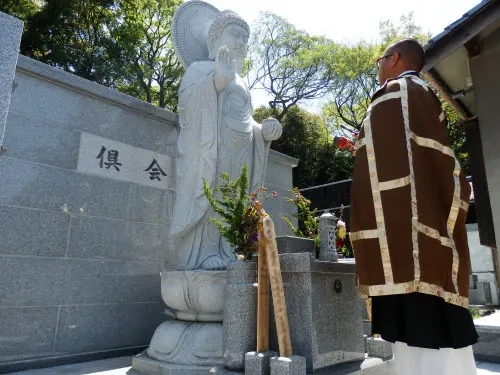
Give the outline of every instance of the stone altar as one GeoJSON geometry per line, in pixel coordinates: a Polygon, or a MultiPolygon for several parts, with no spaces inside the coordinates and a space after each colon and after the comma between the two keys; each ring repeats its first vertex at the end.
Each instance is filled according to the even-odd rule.
{"type": "Polygon", "coordinates": [[[223,330],[224,290],[227,283],[227,267],[236,260],[229,242],[223,239],[210,218],[215,216],[203,191],[203,180],[213,189],[220,184],[220,174],[227,173],[232,181],[238,178],[244,165],[248,166],[251,192],[264,185],[270,143],[282,135],[282,126],[276,119],[266,119],[261,126],[252,119],[251,95],[241,76],[250,29],[247,23],[234,12],[219,10],[204,1],[190,0],[181,5],[173,16],[172,33],[178,57],[186,69],[179,91],[179,118],[180,130],[178,139],[177,180],[177,193],[173,216],[169,232],[169,245],[176,256],[176,271],[162,272],[162,296],[168,312],[175,320],[164,322],[156,331],[147,351],[134,359],[131,373],[153,375],[180,371],[184,374],[207,374],[211,367],[223,365],[223,330]]]}
{"type": "MultiPolygon", "coordinates": [[[[362,321],[363,302],[357,295],[355,265],[353,261],[347,260],[342,260],[338,262],[325,262],[316,260],[312,253],[296,253],[292,254],[280,254],[280,260],[287,308],[291,330],[292,345],[294,354],[307,358],[307,373],[314,373],[322,369],[348,362],[356,363],[365,359],[365,352],[362,321]]],[[[271,351],[278,348],[274,319],[271,319],[271,351]]]]}

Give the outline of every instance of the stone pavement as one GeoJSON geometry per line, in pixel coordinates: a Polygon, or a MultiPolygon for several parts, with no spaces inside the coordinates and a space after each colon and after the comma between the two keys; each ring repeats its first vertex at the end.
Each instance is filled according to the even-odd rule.
{"type": "MultiPolygon", "coordinates": [[[[54,367],[45,369],[29,370],[15,373],[5,374],[8,375],[88,375],[126,375],[126,372],[130,369],[131,363],[131,357],[123,357],[119,358],[69,365],[54,367]]],[[[500,374],[500,364],[486,363],[478,363],[478,375],[500,374]]],[[[385,375],[391,375],[389,374],[382,374],[385,375]]]]}

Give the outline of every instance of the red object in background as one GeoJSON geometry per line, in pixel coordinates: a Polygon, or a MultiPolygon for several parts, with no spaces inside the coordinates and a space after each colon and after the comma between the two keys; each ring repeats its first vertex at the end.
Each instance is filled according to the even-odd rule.
{"type": "Polygon", "coordinates": [[[344,240],[340,238],[339,237],[336,241],[336,247],[338,248],[342,248],[344,245],[344,240]]]}
{"type": "Polygon", "coordinates": [[[340,137],[338,140],[337,144],[340,149],[344,149],[348,146],[349,142],[345,137],[340,137]]]}

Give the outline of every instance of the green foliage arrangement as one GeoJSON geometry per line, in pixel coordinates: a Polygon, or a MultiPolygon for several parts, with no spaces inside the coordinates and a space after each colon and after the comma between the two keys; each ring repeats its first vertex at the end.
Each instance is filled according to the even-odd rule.
{"type": "MultiPolygon", "coordinates": [[[[205,179],[203,187],[205,195],[214,211],[219,216],[211,218],[211,222],[216,225],[220,233],[235,249],[235,254],[240,258],[244,260],[250,260],[252,256],[258,252],[259,233],[262,227],[262,220],[267,214],[258,199],[260,195],[266,195],[268,189],[264,188],[260,188],[250,195],[248,194],[249,186],[248,168],[244,164],[239,178],[235,181],[231,181],[229,175],[226,173],[221,174],[222,183],[213,193],[205,179]]],[[[274,191],[271,195],[274,199],[277,195],[274,191]]]]}
{"type": "Polygon", "coordinates": [[[293,188],[292,191],[294,198],[284,198],[290,203],[297,207],[298,213],[292,216],[298,219],[299,224],[296,228],[291,221],[286,217],[281,217],[293,232],[296,237],[309,238],[314,240],[317,248],[319,248],[319,224],[317,218],[317,209],[311,210],[310,205],[311,205],[311,201],[303,196],[300,192],[298,188],[293,188]]]}

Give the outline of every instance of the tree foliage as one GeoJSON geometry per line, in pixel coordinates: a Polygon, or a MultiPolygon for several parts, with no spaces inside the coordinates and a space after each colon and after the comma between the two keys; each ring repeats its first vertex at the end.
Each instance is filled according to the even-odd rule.
{"type": "Polygon", "coordinates": [[[274,114],[276,118],[280,120],[286,115],[290,108],[302,101],[319,98],[328,93],[334,76],[328,62],[328,56],[332,54],[337,45],[325,38],[310,36],[306,32],[299,30],[282,18],[272,13],[262,13],[258,22],[254,28],[249,50],[249,61],[250,65],[249,88],[262,88],[272,97],[268,106],[277,110],[274,114]]]}
{"type": "Polygon", "coordinates": [[[325,120],[331,130],[359,130],[369,107],[371,98],[378,86],[377,78],[378,74],[377,69],[374,63],[379,50],[379,46],[367,43],[362,41],[355,45],[344,45],[339,49],[339,53],[332,58],[332,67],[337,78],[334,85],[332,85],[329,95],[330,100],[323,110],[325,120]]]}
{"type": "Polygon", "coordinates": [[[320,243],[319,236],[319,223],[317,219],[317,209],[311,209],[311,201],[303,196],[300,192],[298,188],[293,188],[292,191],[294,198],[286,198],[287,202],[293,205],[297,208],[297,213],[292,216],[297,219],[298,223],[297,228],[291,221],[291,220],[284,216],[282,218],[295,236],[305,238],[309,238],[314,240],[317,248],[319,248],[320,243]]]}
{"type": "Polygon", "coordinates": [[[47,64],[58,67],[82,77],[110,87],[115,87],[117,77],[120,73],[120,49],[113,38],[110,31],[116,27],[117,21],[114,15],[115,2],[111,0],[80,0],[70,1],[46,0],[38,12],[27,17],[27,28],[24,33],[21,44],[21,53],[36,59],[47,64]]]}
{"type": "MultiPolygon", "coordinates": [[[[388,46],[400,40],[407,38],[413,38],[417,40],[424,46],[432,36],[415,23],[413,12],[401,17],[399,24],[395,24],[391,21],[380,21],[380,39],[378,43],[370,43],[362,42],[349,46],[342,46],[340,54],[333,57],[334,72],[337,77],[336,84],[332,86],[328,99],[328,103],[323,107],[323,119],[332,132],[343,135],[350,132],[358,131],[366,114],[372,96],[378,87],[376,61],[377,57],[382,55],[388,46]]],[[[443,101],[443,106],[448,116],[449,121],[448,132],[455,153],[464,171],[468,173],[468,154],[466,149],[464,128],[460,125],[458,116],[448,104],[443,101]]]]}
{"type": "Polygon", "coordinates": [[[121,0],[120,5],[123,21],[114,34],[115,38],[123,49],[126,59],[125,74],[119,87],[120,90],[146,101],[171,110],[175,110],[177,106],[177,94],[183,69],[175,54],[170,27],[175,10],[183,2],[180,0],[121,0]]]}
{"type": "MultiPolygon", "coordinates": [[[[352,171],[353,159],[350,153],[338,150],[321,116],[312,114],[297,106],[293,106],[282,119],[283,133],[280,139],[272,143],[271,148],[279,152],[295,157],[299,159],[298,165],[293,171],[294,184],[300,188],[304,188],[339,180],[350,178],[352,171]]],[[[259,122],[275,113],[274,109],[262,107],[254,110],[254,117],[259,122]]]]}
{"type": "Polygon", "coordinates": [[[36,14],[40,10],[41,6],[38,2],[31,0],[0,0],[0,9],[1,11],[19,19],[23,21],[25,31],[28,27],[28,22],[29,18],[36,14]]]}
{"type": "Polygon", "coordinates": [[[74,0],[70,1],[52,0],[0,0],[0,10],[15,16],[26,22],[21,45],[21,53],[45,63],[59,68],[100,84],[117,89],[151,103],[174,110],[177,104],[177,91],[183,70],[175,56],[170,31],[171,18],[182,0],[74,0]]]}

